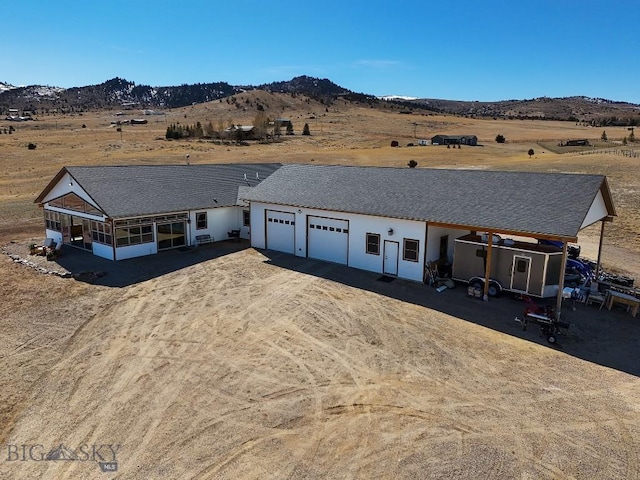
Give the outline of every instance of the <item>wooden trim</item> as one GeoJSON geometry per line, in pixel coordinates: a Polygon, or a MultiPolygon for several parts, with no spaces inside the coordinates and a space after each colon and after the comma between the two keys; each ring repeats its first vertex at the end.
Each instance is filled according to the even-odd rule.
{"type": "Polygon", "coordinates": [[[488,293],[490,280],[491,270],[491,266],[493,243],[493,239],[494,231],[488,231],[487,234],[488,237],[487,242],[487,253],[485,259],[486,263],[485,268],[485,276],[483,296],[483,301],[488,301],[488,293]]]}
{"type": "MultiPolygon", "coordinates": [[[[492,229],[491,231],[495,234],[500,234],[531,237],[536,239],[557,240],[568,242],[577,242],[577,237],[573,236],[559,235],[555,235],[506,229],[492,229]]],[[[459,230],[480,231],[484,232],[489,230],[488,228],[476,225],[461,225],[442,222],[427,222],[431,225],[446,228],[450,228],[459,230]]]]}
{"type": "Polygon", "coordinates": [[[566,241],[563,245],[562,258],[560,274],[556,304],[556,313],[555,311],[556,320],[560,320],[563,295],[564,281],[565,277],[566,263],[568,252],[568,247],[566,241]]]}

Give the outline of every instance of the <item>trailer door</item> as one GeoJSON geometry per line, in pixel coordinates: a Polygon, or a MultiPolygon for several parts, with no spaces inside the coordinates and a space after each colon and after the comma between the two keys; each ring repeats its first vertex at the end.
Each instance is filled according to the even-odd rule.
{"type": "Polygon", "coordinates": [[[511,290],[524,293],[528,293],[531,265],[531,258],[523,256],[515,255],[513,259],[511,278],[511,290]]]}

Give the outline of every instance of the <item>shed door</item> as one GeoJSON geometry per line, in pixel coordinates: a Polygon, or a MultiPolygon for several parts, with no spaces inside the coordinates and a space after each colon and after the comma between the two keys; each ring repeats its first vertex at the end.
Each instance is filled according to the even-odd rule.
{"type": "Polygon", "coordinates": [[[384,240],[384,246],[383,273],[390,275],[398,275],[399,242],[384,240]]]}
{"type": "Polygon", "coordinates": [[[523,292],[528,292],[529,280],[530,276],[531,258],[529,257],[515,255],[513,261],[511,283],[511,290],[523,292]]]}
{"type": "Polygon", "coordinates": [[[266,210],[266,247],[269,249],[294,254],[295,250],[294,234],[295,222],[295,214],[270,210],[266,210]]]}
{"type": "Polygon", "coordinates": [[[308,216],[308,257],[337,263],[348,264],[348,234],[349,222],[345,220],[341,220],[322,217],[308,216]]]}

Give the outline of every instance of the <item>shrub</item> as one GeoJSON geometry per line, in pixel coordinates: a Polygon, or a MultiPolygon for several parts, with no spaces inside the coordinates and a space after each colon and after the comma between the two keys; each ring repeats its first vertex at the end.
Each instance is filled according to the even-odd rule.
{"type": "Polygon", "coordinates": [[[31,150],[37,149],[36,148],[36,144],[32,143],[29,143],[28,145],[28,149],[31,150]]]}
{"type": "Polygon", "coordinates": [[[505,143],[506,139],[502,134],[498,134],[495,139],[497,143],[505,143]]]}
{"type": "Polygon", "coordinates": [[[408,163],[408,166],[411,168],[415,168],[418,164],[419,163],[414,160],[410,160],[408,163]]]}

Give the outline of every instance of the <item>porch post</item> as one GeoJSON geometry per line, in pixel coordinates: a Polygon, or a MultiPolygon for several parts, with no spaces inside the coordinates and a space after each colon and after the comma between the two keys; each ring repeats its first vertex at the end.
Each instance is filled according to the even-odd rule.
{"type": "Polygon", "coordinates": [[[563,293],[565,274],[567,256],[568,246],[567,248],[568,242],[565,240],[563,243],[563,250],[559,282],[557,295],[556,312],[556,320],[559,320],[561,315],[561,310],[563,297],[563,293]]]}
{"type": "Polygon", "coordinates": [[[488,296],[489,282],[491,270],[492,249],[493,237],[493,232],[489,231],[487,235],[487,250],[485,272],[485,277],[483,297],[483,301],[488,301],[488,296]]]}
{"type": "Polygon", "coordinates": [[[601,228],[599,242],[598,253],[597,257],[596,274],[596,281],[599,279],[601,267],[601,256],[603,244],[604,233],[605,223],[605,219],[602,219],[601,224],[601,228]]]}

